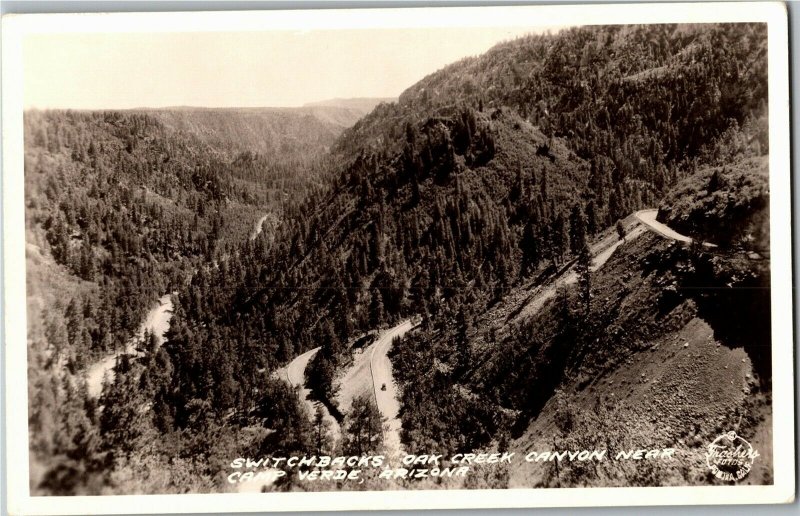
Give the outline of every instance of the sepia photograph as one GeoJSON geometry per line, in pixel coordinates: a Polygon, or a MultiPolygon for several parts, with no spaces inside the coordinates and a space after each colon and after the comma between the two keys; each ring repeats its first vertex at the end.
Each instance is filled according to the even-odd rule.
{"type": "Polygon", "coordinates": [[[498,7],[225,13],[37,15],[4,18],[4,130],[15,136],[4,139],[4,247],[9,461],[19,458],[12,492],[19,514],[261,510],[778,502],[794,499],[793,399],[786,12],[778,4],[702,4],[668,16],[668,6],[577,6],[596,17],[576,16],[574,8],[498,7]],[[650,502],[628,495],[634,488],[655,488],[650,502]],[[120,495],[165,495],[132,499],[127,507],[113,500],[120,495]],[[669,500],[676,487],[687,501],[669,500]]]}

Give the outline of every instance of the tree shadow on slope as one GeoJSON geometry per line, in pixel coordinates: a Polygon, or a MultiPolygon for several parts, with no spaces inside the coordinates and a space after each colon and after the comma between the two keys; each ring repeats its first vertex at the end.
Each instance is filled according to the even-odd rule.
{"type": "Polygon", "coordinates": [[[768,262],[748,258],[744,253],[724,255],[717,255],[692,249],[692,269],[684,278],[682,290],[694,299],[697,304],[700,317],[707,321],[714,331],[715,339],[730,348],[743,348],[750,358],[762,389],[769,389],[772,375],[771,360],[771,303],[770,274],[768,262]]]}
{"type": "Polygon", "coordinates": [[[771,381],[771,299],[769,261],[762,259],[753,259],[746,252],[718,249],[712,252],[698,246],[672,244],[666,249],[651,254],[644,260],[643,274],[657,273],[662,279],[659,283],[661,290],[658,300],[659,314],[667,314],[686,299],[694,300],[700,317],[707,321],[713,330],[715,339],[730,348],[743,348],[750,358],[762,388],[768,389],[771,381]]]}

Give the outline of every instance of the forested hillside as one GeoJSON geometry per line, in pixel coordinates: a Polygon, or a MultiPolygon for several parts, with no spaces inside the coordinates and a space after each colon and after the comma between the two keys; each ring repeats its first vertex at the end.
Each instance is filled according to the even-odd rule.
{"type": "MultiPolygon", "coordinates": [[[[164,294],[182,290],[197,267],[227,257],[253,234],[254,224],[267,212],[279,221],[285,204],[293,204],[319,186],[325,161],[324,150],[342,126],[325,127],[325,137],[296,146],[283,145],[264,155],[255,150],[240,151],[242,141],[229,131],[248,132],[255,141],[269,119],[262,113],[257,125],[245,116],[235,121],[235,114],[213,111],[202,115],[216,129],[236,122],[234,129],[218,132],[215,137],[234,144],[215,146],[216,141],[165,125],[164,121],[190,126],[198,113],[189,109],[172,112],[98,112],[30,111],[25,114],[25,167],[30,359],[30,389],[33,466],[42,483],[33,487],[50,493],[91,488],[79,485],[82,477],[69,471],[89,469],[92,458],[84,446],[107,446],[94,401],[88,398],[79,378],[87,367],[107,354],[122,349],[135,332],[148,308],[164,294]],[[70,442],[73,437],[87,442],[70,442]]],[[[297,140],[310,115],[282,114],[273,122],[277,128],[260,136],[266,141],[277,131],[287,138],[292,138],[282,126],[294,124],[297,140]]],[[[273,236],[267,232],[252,246],[268,246],[273,236]]],[[[152,367],[162,369],[162,361],[152,367]]]]}
{"type": "MultiPolygon", "coordinates": [[[[137,392],[132,383],[139,374],[120,374],[108,393],[135,424],[120,425],[106,418],[100,430],[105,448],[121,475],[141,479],[140,490],[216,490],[226,457],[286,454],[313,450],[314,434],[302,405],[274,372],[300,353],[322,346],[309,367],[309,383],[328,405],[335,404],[334,378],[350,358],[352,342],[366,332],[406,318],[419,317],[423,323],[393,350],[395,373],[401,388],[404,445],[443,453],[494,447],[521,435],[554,400],[559,387],[574,380],[585,387],[604,372],[591,364],[617,366],[647,343],[711,308],[713,300],[687,295],[683,288],[727,284],[731,278],[763,286],[764,270],[741,275],[723,258],[669,246],[652,238],[614,267],[621,274],[642,274],[624,286],[607,276],[592,288],[589,247],[603,239],[625,238],[632,212],[664,202],[662,213],[680,217],[692,210],[673,201],[691,191],[691,205],[703,203],[709,171],[724,167],[713,184],[718,191],[751,197],[736,214],[754,225],[765,194],[761,180],[748,180],[744,160],[763,162],[768,151],[766,111],[766,25],[584,27],[502,43],[482,56],[457,62],[411,86],[395,103],[382,103],[337,139],[328,155],[305,176],[324,187],[297,186],[302,193],[281,203],[280,224],[267,239],[243,240],[216,253],[240,207],[277,203],[289,174],[261,150],[238,152],[227,162],[215,151],[204,166],[175,149],[155,151],[157,141],[130,134],[131,114],[120,136],[85,138],[93,142],[38,154],[70,162],[93,177],[130,184],[131,198],[118,201],[120,217],[134,217],[133,199],[152,199],[184,230],[170,232],[180,255],[189,258],[185,284],[164,282],[160,287],[178,290],[172,322],[163,350],[143,365],[148,385],[137,392]],[[522,300],[573,265],[580,273],[577,288],[564,290],[536,317],[516,319],[508,314],[523,312],[522,300]],[[678,295],[651,306],[652,295],[669,281],[678,295]],[[140,168],[125,165],[145,145],[149,151],[140,168]],[[173,474],[148,478],[148,467],[173,474]],[[191,471],[191,480],[174,475],[180,469],[191,471]],[[668,329],[654,321],[668,315],[668,329]]],[[[96,241],[83,233],[66,246],[62,235],[77,232],[82,219],[48,206],[28,208],[35,226],[52,235],[45,246],[79,277],[84,254],[113,275],[113,255],[105,228],[96,241]]],[[[133,218],[119,220],[138,229],[166,242],[139,261],[163,268],[171,240],[133,218]]],[[[181,135],[196,134],[213,148],[218,129],[206,129],[201,113],[181,135]]],[[[108,114],[60,115],[103,125],[103,133],[115,134],[108,114]]],[[[694,215],[682,218],[701,235],[711,222],[694,215]]],[[[101,489],[125,491],[124,483],[106,479],[101,489]]],[[[52,138],[47,130],[33,149],[48,149],[52,138]]],[[[68,190],[58,183],[52,203],[63,199],[68,190]]],[[[165,122],[155,122],[152,131],[165,131],[165,122]]],[[[728,300],[736,310],[744,310],[739,300],[728,300]]],[[[292,488],[291,479],[277,488],[292,488]]]]}
{"type": "MultiPolygon", "coordinates": [[[[283,361],[311,347],[322,345],[317,372],[330,377],[352,333],[418,313],[448,327],[459,312],[479,312],[501,298],[515,282],[548,266],[558,267],[578,255],[587,237],[639,208],[654,204],[675,181],[729,154],[731,140],[746,141],[749,155],[766,152],[764,27],[733,24],[711,28],[677,27],[582,28],[565,31],[556,36],[535,36],[500,45],[483,56],[454,64],[408,89],[397,104],[383,104],[341,137],[335,151],[350,160],[327,193],[310,199],[286,223],[274,249],[243,256],[244,271],[208,271],[195,277],[196,284],[224,284],[198,305],[187,300],[182,308],[188,312],[178,327],[193,338],[175,336],[170,344],[183,349],[204,346],[214,331],[233,348],[256,347],[261,357],[283,361]],[[217,323],[199,330],[196,321],[210,320],[217,323]]],[[[216,361],[199,365],[183,378],[200,378],[223,366],[216,361]]],[[[251,387],[242,379],[225,385],[230,400],[251,387]]],[[[205,398],[212,392],[185,384],[178,390],[205,398]]]]}
{"type": "Polygon", "coordinates": [[[679,183],[661,203],[659,216],[672,227],[692,236],[728,247],[739,247],[769,253],[769,171],[766,157],[743,160],[705,169],[679,183]]]}

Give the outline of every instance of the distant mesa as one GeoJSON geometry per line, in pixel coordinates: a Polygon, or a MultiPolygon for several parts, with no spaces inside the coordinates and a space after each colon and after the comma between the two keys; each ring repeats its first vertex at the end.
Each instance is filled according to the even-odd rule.
{"type": "Polygon", "coordinates": [[[395,97],[374,98],[363,97],[359,98],[338,98],[306,103],[302,107],[336,107],[353,109],[361,111],[365,114],[371,111],[378,105],[382,103],[390,103],[395,102],[399,99],[395,97]]]}

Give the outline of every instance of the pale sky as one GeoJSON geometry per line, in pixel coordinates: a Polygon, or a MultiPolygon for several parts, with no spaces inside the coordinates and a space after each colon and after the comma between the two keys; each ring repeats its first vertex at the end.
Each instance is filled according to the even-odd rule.
{"type": "Polygon", "coordinates": [[[364,29],[298,31],[159,33],[76,33],[28,35],[24,41],[24,107],[88,109],[181,106],[227,107],[290,106],[334,98],[369,97],[394,97],[425,76],[460,58],[481,54],[499,42],[530,33],[558,29],[534,27],[500,28],[364,29]]]}

